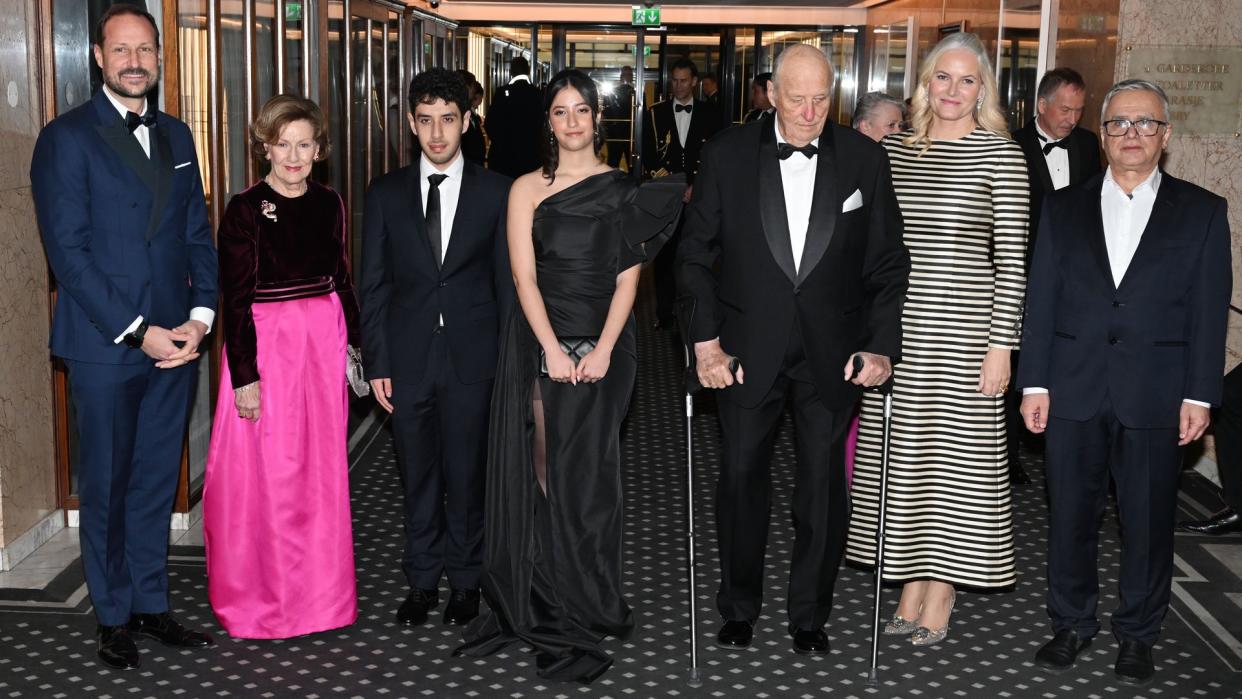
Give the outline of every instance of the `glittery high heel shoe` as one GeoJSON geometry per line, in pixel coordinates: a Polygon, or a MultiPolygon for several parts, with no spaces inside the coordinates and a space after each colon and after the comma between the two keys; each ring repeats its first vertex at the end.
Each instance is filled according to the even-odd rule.
{"type": "MultiPolygon", "coordinates": [[[[944,627],[934,630],[921,626],[914,630],[910,637],[911,643],[916,646],[931,646],[939,643],[947,637],[949,628],[949,619],[946,619],[944,627]]],[[[956,599],[955,593],[950,597],[949,614],[951,618],[956,599]]]]}
{"type": "Polygon", "coordinates": [[[919,627],[918,622],[918,618],[911,620],[907,620],[900,615],[894,615],[891,620],[886,623],[882,632],[885,635],[909,635],[916,631],[919,627]]]}

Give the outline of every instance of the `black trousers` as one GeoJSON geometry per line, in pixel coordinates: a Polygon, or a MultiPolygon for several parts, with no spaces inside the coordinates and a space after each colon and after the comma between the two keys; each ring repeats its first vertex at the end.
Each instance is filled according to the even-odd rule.
{"type": "Polygon", "coordinates": [[[764,562],[771,505],[771,460],[776,429],[787,401],[790,405],[794,422],[796,463],[792,512],[795,540],[788,585],[787,610],[790,628],[818,630],[827,623],[831,610],[836,575],[843,554],[848,517],[844,465],[844,444],[851,411],[834,412],[824,408],[810,379],[799,332],[794,331],[783,369],[766,397],[756,407],[742,407],[731,401],[724,390],[717,401],[722,434],[722,452],[716,507],[718,545],[721,559],[721,581],[717,596],[717,607],[723,619],[755,622],[759,615],[765,579],[764,562]]]}
{"type": "Polygon", "coordinates": [[[477,589],[482,567],[482,538],[488,414],[493,381],[489,380],[468,384],[458,381],[443,332],[436,331],[423,378],[419,382],[394,383],[392,424],[403,491],[405,543],[402,563],[407,582],[413,588],[434,589],[445,571],[453,589],[477,589]]]}
{"type": "Polygon", "coordinates": [[[1214,432],[1216,441],[1217,461],[1224,503],[1235,511],[1242,512],[1242,364],[1228,373],[1224,379],[1222,404],[1215,418],[1214,432]]]}
{"type": "Polygon", "coordinates": [[[1078,422],[1052,417],[1047,428],[1045,460],[1051,515],[1048,543],[1048,611],[1055,631],[1074,629],[1085,639],[1093,636],[1101,629],[1095,613],[1098,601],[1098,536],[1107,497],[1110,473],[1114,482],[1121,527],[1120,605],[1111,617],[1112,632],[1119,639],[1130,639],[1152,644],[1158,636],[1170,597],[1176,500],[1182,457],[1177,428],[1133,429],[1125,427],[1116,417],[1110,398],[1106,398],[1098,414],[1088,421],[1078,422]]]}

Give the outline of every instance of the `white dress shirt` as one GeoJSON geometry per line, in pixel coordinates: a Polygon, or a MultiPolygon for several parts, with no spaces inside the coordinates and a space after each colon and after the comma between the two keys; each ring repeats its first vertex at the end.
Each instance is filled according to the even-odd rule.
{"type": "MultiPolygon", "coordinates": [[[[212,309],[205,307],[196,307],[191,310],[189,319],[203,322],[209,333],[213,325],[215,313],[212,309]]],[[[141,124],[132,132],[147,156],[150,159],[150,129],[146,126],[141,124]]],[[[117,110],[123,120],[130,110],[122,104],[106,85],[102,88],[105,95],[117,110]]],[[[136,330],[144,320],[143,316],[139,315],[121,334],[114,339],[114,345],[122,342],[125,336],[136,330]]],[[[144,100],[144,108],[137,114],[141,116],[146,113],[148,106],[144,100]]]]}
{"type": "MultiPolygon", "coordinates": [[[[814,190],[818,155],[808,158],[800,153],[794,153],[789,158],[779,161],[786,213],[796,273],[799,269],[805,245],[814,190]]],[[[785,143],[778,120],[775,130],[777,143],[785,143]]],[[[810,142],[817,147],[819,139],[817,138],[810,142]]]]}
{"type": "MultiPolygon", "coordinates": [[[[1043,156],[1050,174],[1054,189],[1058,190],[1068,186],[1070,182],[1069,163],[1069,156],[1067,148],[1053,148],[1043,156]]],[[[1045,144],[1058,142],[1062,139],[1054,139],[1041,129],[1037,119],[1034,126],[1040,138],[1041,149],[1045,144]]]]}
{"type": "MultiPolygon", "coordinates": [[[[1101,193],[1101,211],[1107,252],[1114,285],[1119,287],[1130,264],[1149,220],[1162,177],[1159,168],[1155,168],[1151,174],[1128,194],[1115,181],[1110,167],[1106,172],[1101,193]]],[[[1045,387],[1028,387],[1023,389],[1023,395],[1049,393],[1045,387]]],[[[1186,398],[1184,402],[1204,407],[1210,407],[1209,403],[1186,398]]]]}
{"type": "Polygon", "coordinates": [[[693,107],[694,102],[693,98],[683,103],[673,99],[674,109],[674,116],[677,133],[680,145],[684,148],[686,144],[689,130],[692,118],[692,112],[680,111],[676,109],[676,105],[690,105],[693,107]]]}
{"type": "MultiPolygon", "coordinates": [[[[423,154],[420,158],[420,189],[423,215],[425,216],[430,184],[428,177],[434,174],[442,174],[448,176],[439,184],[440,202],[440,222],[441,258],[438,263],[442,264],[449,247],[455,214],[460,196],[464,159],[459,151],[446,169],[440,170],[423,154]]],[[[442,314],[439,319],[440,325],[445,325],[442,314]]]]}

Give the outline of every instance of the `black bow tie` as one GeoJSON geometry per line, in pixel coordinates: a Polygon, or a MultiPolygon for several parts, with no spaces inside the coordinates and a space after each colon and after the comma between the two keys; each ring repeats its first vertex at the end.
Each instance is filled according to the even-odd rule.
{"type": "Polygon", "coordinates": [[[1049,154],[1054,148],[1062,148],[1068,150],[1068,143],[1063,139],[1056,141],[1050,142],[1041,134],[1037,132],[1037,138],[1043,143],[1042,150],[1045,156],[1049,154]]]}
{"type": "Polygon", "coordinates": [[[693,108],[693,104],[674,104],[675,112],[683,112],[691,113],[693,108]]]}
{"type": "Polygon", "coordinates": [[[808,159],[817,155],[818,151],[817,147],[813,144],[809,144],[800,147],[794,146],[788,143],[783,142],[778,144],[778,157],[782,160],[788,159],[793,153],[797,152],[801,153],[808,159]]]}
{"type": "Polygon", "coordinates": [[[126,126],[131,133],[140,125],[146,126],[149,128],[156,126],[156,116],[154,110],[149,110],[141,116],[131,111],[126,113],[125,122],[126,126]]]}

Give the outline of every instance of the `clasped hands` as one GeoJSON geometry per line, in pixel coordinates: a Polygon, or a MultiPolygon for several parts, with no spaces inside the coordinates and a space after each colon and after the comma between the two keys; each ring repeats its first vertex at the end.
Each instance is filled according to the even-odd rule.
{"type": "MultiPolygon", "coordinates": [[[[739,384],[744,384],[745,369],[740,364],[736,364],[736,372],[730,370],[736,358],[724,351],[718,339],[695,343],[696,369],[700,384],[705,388],[722,389],[732,385],[735,381],[739,384]]],[[[866,352],[857,352],[849,357],[843,369],[843,380],[865,387],[877,386],[888,380],[892,373],[892,366],[888,357],[866,352]],[[863,359],[863,368],[855,377],[853,364],[855,355],[863,359]]]]}
{"type": "Polygon", "coordinates": [[[549,379],[559,383],[569,383],[575,385],[579,383],[596,383],[605,376],[610,366],[611,350],[597,343],[596,347],[579,361],[576,365],[566,352],[558,346],[552,351],[544,351],[549,379]]]}
{"type": "Polygon", "coordinates": [[[142,351],[155,362],[156,367],[162,369],[175,368],[196,360],[200,355],[198,348],[209,328],[199,320],[188,320],[171,330],[155,325],[149,325],[143,337],[142,351]],[[180,347],[175,343],[182,343],[180,347]]]}

